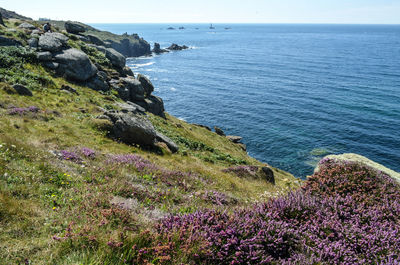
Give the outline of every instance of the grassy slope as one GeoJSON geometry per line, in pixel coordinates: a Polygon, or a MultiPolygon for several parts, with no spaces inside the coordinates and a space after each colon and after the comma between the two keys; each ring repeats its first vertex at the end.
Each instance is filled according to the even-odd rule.
{"type": "MultiPolygon", "coordinates": [[[[274,168],[277,183],[275,187],[260,179],[238,177],[221,171],[226,168],[237,164],[262,165],[226,139],[197,126],[192,125],[168,115],[166,120],[148,114],[156,127],[179,142],[181,151],[176,154],[154,152],[116,142],[109,138],[96,118],[101,112],[99,108],[112,108],[119,99],[112,94],[101,94],[56,76],[36,63],[23,61],[15,66],[1,69],[0,98],[0,257],[2,264],[14,264],[28,260],[36,264],[123,263],[125,253],[113,251],[112,242],[123,242],[127,245],[146,240],[145,229],[150,229],[158,217],[170,213],[186,213],[205,208],[225,208],[230,211],[287,191],[299,185],[292,175],[274,168]],[[106,163],[112,154],[137,154],[157,165],[163,171],[142,172],[131,165],[106,163]],[[53,151],[68,150],[78,153],[83,146],[96,150],[96,158],[88,158],[81,156],[82,160],[78,162],[61,159],[53,151]],[[33,90],[35,96],[27,97],[10,94],[10,84],[20,80],[33,90]],[[11,106],[22,107],[36,106],[41,110],[37,113],[27,113],[20,115],[9,115],[11,106]],[[222,205],[216,205],[215,200],[204,195],[209,191],[217,191],[229,200],[222,205]],[[132,203],[129,207],[121,208],[111,204],[114,197],[132,203]],[[64,84],[74,87],[79,91],[79,95],[62,92],[58,89],[64,84]],[[194,172],[191,176],[172,173],[170,179],[164,179],[165,171],[194,172]]],[[[26,39],[22,31],[2,33],[21,40],[26,39]]],[[[70,45],[80,48],[84,44],[71,40],[70,45]]],[[[9,28],[18,26],[13,22],[8,23],[9,28]]],[[[102,57],[96,53],[93,58],[102,57]]]]}

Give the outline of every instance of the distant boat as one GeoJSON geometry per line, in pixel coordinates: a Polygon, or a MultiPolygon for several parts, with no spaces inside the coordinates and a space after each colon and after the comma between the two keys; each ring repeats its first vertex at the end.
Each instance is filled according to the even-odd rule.
{"type": "Polygon", "coordinates": [[[214,28],[212,23],[211,22],[209,29],[215,29],[215,26],[214,28]]]}
{"type": "Polygon", "coordinates": [[[175,28],[171,27],[166,28],[169,30],[175,30],[175,28]]]}
{"type": "Polygon", "coordinates": [[[186,28],[184,27],[179,27],[180,30],[184,30],[186,28]]]}
{"type": "Polygon", "coordinates": [[[228,27],[225,27],[225,30],[230,30],[232,28],[228,27]]]}

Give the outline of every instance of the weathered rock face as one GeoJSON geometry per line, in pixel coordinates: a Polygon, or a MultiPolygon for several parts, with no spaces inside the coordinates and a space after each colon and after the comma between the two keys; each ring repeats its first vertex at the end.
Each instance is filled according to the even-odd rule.
{"type": "Polygon", "coordinates": [[[150,80],[145,76],[141,74],[138,74],[137,76],[137,80],[140,82],[144,89],[145,93],[146,96],[150,96],[153,91],[154,91],[154,87],[150,80]]]}
{"type": "Polygon", "coordinates": [[[78,81],[85,81],[89,79],[94,76],[97,72],[97,68],[92,63],[87,55],[81,51],[73,48],[62,51],[55,55],[55,60],[60,64],[58,68],[60,74],[64,74],[68,78],[78,81]]]}
{"type": "Polygon", "coordinates": [[[120,87],[118,91],[122,99],[132,101],[132,102],[143,101],[145,97],[144,96],[144,89],[141,84],[138,80],[133,78],[134,77],[128,77],[126,78],[121,78],[121,79],[123,86],[120,87]]]}
{"type": "Polygon", "coordinates": [[[112,65],[120,69],[122,69],[125,67],[126,63],[126,59],[123,55],[112,48],[106,48],[105,51],[105,55],[110,61],[112,65]]]}
{"type": "Polygon", "coordinates": [[[65,24],[65,28],[68,33],[77,34],[82,33],[86,31],[84,27],[78,23],[73,22],[69,21],[68,20],[65,24]]]}
{"type": "Polygon", "coordinates": [[[87,84],[86,85],[91,88],[97,91],[108,91],[110,88],[105,77],[104,78],[103,72],[98,72],[95,76],[88,80],[87,84]]]}
{"type": "Polygon", "coordinates": [[[164,110],[165,112],[163,100],[159,97],[152,95],[144,99],[144,101],[138,102],[136,103],[141,106],[151,113],[158,116],[165,118],[165,115],[164,110]]]}
{"type": "Polygon", "coordinates": [[[33,25],[29,23],[25,22],[21,24],[17,27],[22,29],[33,30],[37,28],[33,25]]]}
{"type": "Polygon", "coordinates": [[[16,40],[8,38],[1,36],[0,37],[0,46],[22,46],[22,43],[16,40]]]}
{"type": "Polygon", "coordinates": [[[146,41],[142,39],[138,39],[137,42],[132,42],[128,39],[124,39],[119,42],[115,42],[111,41],[108,45],[106,43],[106,47],[110,47],[116,50],[120,53],[124,55],[126,57],[137,57],[142,56],[148,54],[150,54],[150,44],[146,42],[146,41]]]}
{"type": "Polygon", "coordinates": [[[45,51],[56,52],[61,50],[62,48],[67,46],[68,37],[60,33],[46,33],[41,36],[40,35],[38,46],[39,44],[39,48],[45,51]]]}
{"type": "MultiPolygon", "coordinates": [[[[331,159],[340,162],[345,162],[347,161],[352,162],[356,162],[367,166],[374,170],[382,172],[387,175],[389,176],[399,183],[400,183],[400,173],[394,171],[361,155],[356,154],[352,153],[345,153],[347,154],[335,155],[329,155],[323,158],[320,163],[327,159],[331,159]]],[[[318,172],[319,170],[319,166],[317,166],[314,171],[314,172],[318,172]]]]}

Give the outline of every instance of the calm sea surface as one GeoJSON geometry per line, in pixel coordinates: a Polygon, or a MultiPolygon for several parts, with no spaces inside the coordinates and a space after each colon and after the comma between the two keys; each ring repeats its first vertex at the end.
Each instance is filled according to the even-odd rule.
{"type": "Polygon", "coordinates": [[[129,59],[127,63],[133,70],[149,76],[156,88],[155,94],[163,98],[168,112],[186,121],[221,127],[229,134],[242,136],[251,156],[302,177],[311,174],[316,163],[322,156],[333,153],[354,152],[366,156],[395,170],[400,172],[400,26],[354,25],[249,25],[240,24],[215,25],[216,30],[210,30],[206,24],[95,24],[95,27],[117,33],[137,33],[152,44],[157,41],[165,48],[172,43],[185,44],[194,49],[149,57],[129,59]],[[177,27],[184,26],[184,30],[166,30],[170,26],[177,27]]]}

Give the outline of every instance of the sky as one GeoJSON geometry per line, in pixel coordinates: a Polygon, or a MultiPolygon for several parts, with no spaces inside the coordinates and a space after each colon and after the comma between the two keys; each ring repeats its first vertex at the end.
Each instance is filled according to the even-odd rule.
{"type": "Polygon", "coordinates": [[[0,0],[0,7],[37,19],[43,17],[59,20],[73,20],[88,23],[324,23],[347,24],[400,24],[400,0],[163,0],[74,0],[63,1],[51,0],[0,0]]]}

